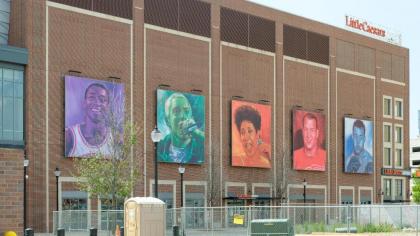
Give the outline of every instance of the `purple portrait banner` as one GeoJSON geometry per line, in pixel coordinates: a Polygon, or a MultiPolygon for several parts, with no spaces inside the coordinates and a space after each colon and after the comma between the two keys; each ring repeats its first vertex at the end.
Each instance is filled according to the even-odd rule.
{"type": "Polygon", "coordinates": [[[112,152],[112,134],[116,129],[122,132],[124,116],[124,86],[123,84],[72,76],[65,76],[65,125],[66,129],[65,136],[65,157],[86,157],[95,155],[100,153],[108,157],[112,152]]]}

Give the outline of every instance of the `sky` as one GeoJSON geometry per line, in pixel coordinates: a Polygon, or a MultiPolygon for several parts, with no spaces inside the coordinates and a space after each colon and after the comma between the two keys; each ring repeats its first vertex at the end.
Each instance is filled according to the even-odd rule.
{"type": "Polygon", "coordinates": [[[420,36],[420,23],[419,0],[403,0],[400,2],[388,0],[356,0],[348,1],[326,0],[248,0],[250,1],[276,9],[331,25],[346,29],[345,22],[345,15],[347,15],[368,21],[373,25],[383,27],[402,34],[402,46],[408,48],[410,52],[409,64],[410,72],[410,103],[409,107],[410,111],[410,139],[419,135],[418,120],[418,110],[420,110],[420,36]]]}

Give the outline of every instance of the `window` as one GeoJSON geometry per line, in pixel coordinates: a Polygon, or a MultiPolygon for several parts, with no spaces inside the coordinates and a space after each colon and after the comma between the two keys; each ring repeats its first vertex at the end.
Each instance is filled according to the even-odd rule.
{"type": "Polygon", "coordinates": [[[392,98],[393,97],[385,96],[383,98],[383,116],[387,118],[392,118],[392,98]]]}
{"type": "Polygon", "coordinates": [[[395,143],[400,144],[404,143],[403,142],[403,133],[402,126],[400,125],[395,125],[395,143]]]}
{"type": "Polygon", "coordinates": [[[395,124],[395,165],[396,168],[403,168],[403,126],[398,124],[395,124]]]}
{"type": "Polygon", "coordinates": [[[389,124],[384,124],[384,142],[392,143],[391,142],[391,125],[389,124]]]}
{"type": "Polygon", "coordinates": [[[21,70],[16,69],[12,69],[6,66],[2,66],[0,63],[0,144],[15,145],[23,145],[23,96],[24,92],[23,81],[23,66],[21,70]]]}
{"type": "Polygon", "coordinates": [[[383,126],[383,166],[386,167],[391,168],[392,166],[392,133],[391,135],[392,128],[392,124],[390,123],[384,123],[383,126]]]}
{"type": "Polygon", "coordinates": [[[390,167],[391,165],[391,148],[386,147],[385,146],[383,155],[384,159],[384,166],[386,166],[390,167]]]}
{"type": "Polygon", "coordinates": [[[395,119],[399,119],[402,120],[403,118],[403,100],[399,98],[395,98],[395,119]]]}
{"type": "Polygon", "coordinates": [[[398,148],[396,148],[395,153],[395,167],[397,167],[402,168],[403,166],[402,159],[403,161],[403,154],[402,149],[398,148]]]}
{"type": "Polygon", "coordinates": [[[395,198],[398,199],[402,199],[403,197],[403,180],[399,179],[395,179],[394,182],[395,180],[395,198]]]}
{"type": "Polygon", "coordinates": [[[392,191],[391,186],[391,179],[384,179],[384,194],[385,198],[391,198],[392,191]]]}
{"type": "Polygon", "coordinates": [[[420,147],[413,147],[412,150],[412,152],[420,152],[420,147]]]}

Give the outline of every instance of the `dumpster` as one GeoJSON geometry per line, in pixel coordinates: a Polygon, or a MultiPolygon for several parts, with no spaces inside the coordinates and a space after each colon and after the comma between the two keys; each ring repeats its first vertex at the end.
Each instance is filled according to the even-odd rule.
{"type": "Polygon", "coordinates": [[[259,219],[257,220],[252,220],[250,226],[250,236],[283,236],[287,235],[288,236],[292,236],[294,235],[294,231],[293,227],[289,221],[288,219],[259,219]]]}

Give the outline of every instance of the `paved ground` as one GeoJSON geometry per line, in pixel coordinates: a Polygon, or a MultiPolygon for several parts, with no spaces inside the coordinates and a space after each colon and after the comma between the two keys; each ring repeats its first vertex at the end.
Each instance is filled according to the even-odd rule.
{"type": "MultiPolygon", "coordinates": [[[[356,234],[334,233],[323,233],[301,234],[296,234],[296,236],[320,235],[325,236],[420,236],[420,231],[419,233],[413,232],[394,232],[390,233],[364,233],[356,234]]],[[[222,230],[210,232],[208,231],[190,231],[186,232],[185,236],[243,236],[247,236],[247,231],[242,229],[234,230],[222,230]]],[[[89,236],[89,234],[86,230],[86,232],[66,232],[66,236],[89,236]]],[[[110,233],[103,231],[98,232],[98,236],[112,236],[110,233]]],[[[40,233],[36,233],[35,236],[54,236],[54,234],[40,233]]],[[[172,231],[167,231],[166,236],[173,236],[172,231]]]]}

